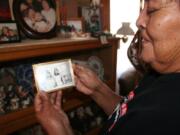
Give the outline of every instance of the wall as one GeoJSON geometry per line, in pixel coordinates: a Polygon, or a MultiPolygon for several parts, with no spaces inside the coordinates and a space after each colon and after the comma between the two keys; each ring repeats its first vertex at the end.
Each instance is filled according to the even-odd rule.
{"type": "MultiPolygon", "coordinates": [[[[122,22],[129,22],[131,23],[131,27],[134,31],[135,32],[137,31],[136,22],[137,17],[138,17],[140,6],[140,0],[110,0],[110,27],[111,33],[116,34],[117,30],[121,27],[122,22]]],[[[128,40],[126,43],[120,42],[120,48],[118,49],[117,62],[117,78],[121,77],[122,74],[126,71],[132,68],[133,68],[131,64],[128,59],[127,54],[127,49],[129,46],[133,37],[134,36],[129,36],[128,40]]],[[[118,93],[119,87],[118,82],[116,89],[118,93]]]]}

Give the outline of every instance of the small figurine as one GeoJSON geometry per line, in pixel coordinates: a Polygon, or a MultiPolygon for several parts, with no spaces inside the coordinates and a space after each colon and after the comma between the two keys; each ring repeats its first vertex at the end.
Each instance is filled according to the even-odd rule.
{"type": "Polygon", "coordinates": [[[32,102],[31,98],[30,97],[26,97],[26,98],[21,100],[21,104],[22,108],[27,108],[32,102]]]}
{"type": "Polygon", "coordinates": [[[7,87],[7,95],[9,99],[13,98],[16,94],[16,86],[13,84],[9,84],[7,87]]]}
{"type": "Polygon", "coordinates": [[[17,88],[17,92],[20,98],[24,98],[28,96],[28,91],[23,90],[23,87],[22,86],[18,86],[17,88]]]}
{"type": "Polygon", "coordinates": [[[10,100],[10,104],[9,109],[10,111],[14,111],[20,108],[19,101],[20,99],[16,96],[15,96],[11,99],[10,100]]]}

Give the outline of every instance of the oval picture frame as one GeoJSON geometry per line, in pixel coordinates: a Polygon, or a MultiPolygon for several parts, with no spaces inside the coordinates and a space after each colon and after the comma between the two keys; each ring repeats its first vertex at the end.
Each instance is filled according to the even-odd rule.
{"type": "Polygon", "coordinates": [[[56,29],[57,23],[56,25],[57,20],[56,15],[56,4],[55,0],[14,0],[13,3],[13,11],[14,17],[23,33],[29,38],[36,39],[38,39],[51,38],[56,36],[56,29]]]}

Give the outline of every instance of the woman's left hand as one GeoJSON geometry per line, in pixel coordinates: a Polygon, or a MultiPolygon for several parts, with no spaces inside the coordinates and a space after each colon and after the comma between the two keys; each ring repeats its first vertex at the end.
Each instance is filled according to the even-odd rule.
{"type": "Polygon", "coordinates": [[[61,101],[62,99],[62,91],[57,91],[59,92],[53,92],[53,93],[48,95],[48,94],[44,92],[40,92],[36,95],[35,102],[35,107],[36,115],[40,123],[45,129],[49,135],[73,135],[72,128],[71,128],[69,120],[67,116],[63,110],[62,109],[61,101]]]}

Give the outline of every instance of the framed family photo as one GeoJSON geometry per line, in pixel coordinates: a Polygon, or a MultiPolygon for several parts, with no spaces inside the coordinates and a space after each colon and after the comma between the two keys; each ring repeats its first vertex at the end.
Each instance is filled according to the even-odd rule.
{"type": "Polygon", "coordinates": [[[67,24],[70,28],[71,26],[72,31],[77,32],[83,32],[84,31],[84,27],[83,20],[82,18],[72,18],[74,19],[69,19],[67,20],[67,24]]]}
{"type": "Polygon", "coordinates": [[[75,84],[74,80],[74,76],[72,66],[71,60],[70,59],[66,59],[64,60],[54,61],[50,62],[35,64],[33,65],[33,69],[36,86],[38,91],[52,92],[58,90],[64,89],[69,87],[73,87],[75,84]]]}
{"type": "Polygon", "coordinates": [[[19,22],[20,28],[26,36],[30,38],[37,39],[50,38],[55,36],[56,34],[56,23],[57,19],[56,14],[56,4],[55,0],[13,0],[13,12],[15,20],[19,22]]]}
{"type": "Polygon", "coordinates": [[[16,42],[20,42],[21,38],[20,37],[19,29],[17,23],[13,21],[9,21],[7,22],[0,22],[0,43],[9,43],[16,42]]]}

